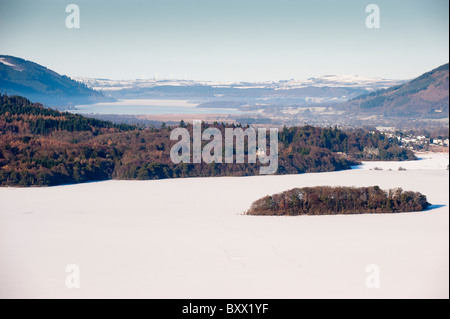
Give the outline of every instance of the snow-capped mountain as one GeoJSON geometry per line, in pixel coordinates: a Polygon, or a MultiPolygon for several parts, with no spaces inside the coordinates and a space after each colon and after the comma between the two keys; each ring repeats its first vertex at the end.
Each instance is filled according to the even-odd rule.
{"type": "Polygon", "coordinates": [[[146,79],[124,80],[116,80],[79,77],[72,77],[72,79],[82,83],[96,90],[107,91],[136,88],[148,88],[160,86],[208,86],[216,88],[222,88],[253,89],[257,88],[264,89],[286,90],[310,87],[322,87],[359,88],[371,91],[386,88],[407,82],[402,80],[395,80],[369,77],[365,77],[357,75],[323,75],[325,76],[311,78],[304,80],[288,80],[276,82],[229,82],[207,81],[181,80],[166,80],[146,79]]]}
{"type": "Polygon", "coordinates": [[[346,101],[357,96],[404,83],[403,81],[347,75],[340,76],[332,75],[325,76],[303,80],[292,80],[273,82],[225,82],[182,80],[165,80],[147,79],[125,80],[95,79],[91,78],[73,77],[73,79],[95,90],[103,92],[107,95],[118,99],[155,98],[191,99],[205,102],[215,100],[220,101],[220,103],[229,102],[234,105],[237,100],[241,106],[261,103],[269,105],[299,105],[307,103],[334,103],[346,101]]]}
{"type": "Polygon", "coordinates": [[[367,77],[356,75],[325,75],[323,76],[310,78],[306,80],[298,80],[280,81],[278,84],[280,89],[289,89],[305,87],[341,87],[364,88],[371,91],[373,90],[382,89],[401,84],[406,81],[400,80],[395,80],[372,77],[367,77]]]}

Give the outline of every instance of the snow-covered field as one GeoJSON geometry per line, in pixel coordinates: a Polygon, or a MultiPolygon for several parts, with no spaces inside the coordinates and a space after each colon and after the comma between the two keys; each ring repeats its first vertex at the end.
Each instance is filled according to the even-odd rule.
{"type": "Polygon", "coordinates": [[[449,190],[448,155],[425,155],[421,161],[415,162],[365,164],[361,169],[340,172],[282,176],[262,176],[243,178],[207,178],[152,181],[113,181],[39,189],[0,188],[0,298],[28,297],[73,298],[89,297],[206,298],[302,298],[306,297],[371,298],[449,298],[449,190]],[[280,217],[241,216],[257,198],[296,187],[316,185],[379,186],[383,188],[399,187],[424,193],[434,206],[427,212],[384,215],[280,217]],[[80,289],[66,288],[66,266],[77,264],[80,270],[80,289]],[[377,274],[365,272],[368,265],[379,266],[379,288],[368,289],[365,280],[377,274]],[[398,166],[405,167],[407,171],[398,171],[398,166]],[[370,170],[374,165],[384,170],[370,170]]]}
{"type": "Polygon", "coordinates": [[[385,170],[399,170],[399,168],[403,168],[413,170],[431,170],[436,169],[445,170],[449,164],[449,153],[419,153],[415,155],[418,157],[418,161],[402,162],[397,162],[393,161],[389,162],[363,162],[364,165],[353,167],[356,169],[372,170],[378,168],[385,170]]]}

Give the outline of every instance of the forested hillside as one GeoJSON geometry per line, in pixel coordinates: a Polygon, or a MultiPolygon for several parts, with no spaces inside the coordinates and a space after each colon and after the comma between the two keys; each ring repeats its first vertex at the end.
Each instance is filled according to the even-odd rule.
{"type": "Polygon", "coordinates": [[[24,96],[33,101],[38,101],[47,105],[65,107],[77,104],[86,104],[114,100],[106,97],[102,93],[92,90],[83,84],[73,80],[66,76],[57,73],[39,64],[16,57],[4,55],[0,55],[0,92],[12,95],[19,95],[24,96]]]}
{"type": "MultiPolygon", "coordinates": [[[[170,149],[177,141],[170,141],[171,127],[153,128],[143,128],[127,125],[117,125],[107,122],[68,113],[55,111],[21,97],[0,95],[0,186],[44,186],[112,179],[154,179],[208,176],[247,176],[259,174],[259,164],[173,164],[170,159],[170,149]]],[[[280,131],[279,160],[278,174],[294,174],[308,172],[321,172],[348,169],[359,160],[398,160],[415,159],[413,153],[398,146],[398,141],[388,138],[377,132],[373,134],[366,131],[345,132],[335,128],[320,128],[305,126],[284,129],[280,131]]],[[[228,125],[216,123],[211,125],[224,132],[228,125]]]]}
{"type": "Polygon", "coordinates": [[[402,85],[396,86],[383,90],[375,91],[355,98],[344,105],[354,114],[355,112],[360,113],[409,118],[413,117],[420,118],[448,118],[449,114],[449,64],[447,63],[410,81],[402,85]]]}

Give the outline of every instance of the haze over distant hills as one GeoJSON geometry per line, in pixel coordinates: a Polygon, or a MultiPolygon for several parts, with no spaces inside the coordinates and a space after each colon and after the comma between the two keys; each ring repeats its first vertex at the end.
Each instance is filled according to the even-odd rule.
{"type": "Polygon", "coordinates": [[[248,83],[216,82],[177,80],[131,80],[121,81],[101,79],[76,78],[76,80],[117,99],[153,98],[158,99],[180,99],[198,102],[200,108],[233,108],[247,113],[235,119],[240,122],[285,125],[299,125],[305,123],[321,126],[343,125],[347,127],[376,126],[411,128],[448,125],[449,107],[449,94],[448,63],[412,80],[391,80],[353,75],[329,75],[301,80],[290,80],[274,82],[248,83]]]}
{"type": "MultiPolygon", "coordinates": [[[[118,99],[131,100],[135,99],[172,100],[192,101],[200,108],[236,109],[242,112],[241,116],[235,115],[236,121],[253,124],[262,123],[297,125],[306,123],[321,126],[335,125],[352,126],[377,125],[396,126],[407,123],[416,126],[412,121],[448,121],[449,111],[449,65],[445,64],[410,81],[373,78],[355,75],[327,75],[301,80],[292,80],[253,83],[247,82],[222,82],[167,79],[160,80],[154,79],[114,80],[64,76],[35,63],[18,58],[4,55],[0,57],[0,93],[20,95],[48,106],[72,106],[102,102],[114,101],[118,99]]],[[[111,108],[111,115],[117,114],[111,108]]],[[[169,110],[167,114],[174,113],[169,110]]]]}
{"type": "Polygon", "coordinates": [[[399,117],[448,118],[449,114],[449,64],[447,63],[435,69],[420,76],[405,84],[374,92],[357,97],[351,100],[346,106],[350,112],[358,112],[362,114],[372,114],[399,117]]]}
{"type": "Polygon", "coordinates": [[[107,98],[101,93],[91,89],[83,84],[73,80],[66,76],[57,73],[47,68],[36,63],[12,56],[0,55],[0,92],[12,95],[18,95],[23,96],[33,101],[42,103],[49,106],[60,107],[69,106],[79,104],[87,104],[105,101],[111,101],[111,98],[107,98]]]}
{"type": "Polygon", "coordinates": [[[172,99],[195,100],[200,102],[200,108],[204,102],[209,108],[228,106],[230,108],[252,107],[260,105],[281,107],[286,106],[302,106],[313,103],[336,103],[346,101],[357,96],[403,83],[403,81],[347,75],[338,76],[330,75],[302,80],[288,80],[284,81],[255,83],[243,82],[238,83],[183,80],[113,80],[76,77],[71,78],[57,73],[36,63],[12,56],[0,55],[0,92],[11,95],[16,94],[49,106],[69,106],[111,101],[115,99],[172,99]]]}
{"type": "Polygon", "coordinates": [[[310,87],[336,87],[361,88],[370,91],[386,88],[403,83],[408,82],[405,80],[394,80],[370,77],[365,77],[357,75],[323,75],[325,76],[309,78],[305,80],[286,80],[271,82],[230,82],[208,81],[200,81],[181,79],[146,79],[124,80],[115,80],[94,78],[78,77],[72,77],[72,79],[85,84],[94,89],[102,91],[113,91],[124,90],[134,88],[149,88],[159,86],[186,86],[199,85],[208,86],[216,88],[238,88],[242,89],[251,88],[294,89],[310,87]]]}
{"type": "Polygon", "coordinates": [[[216,103],[221,107],[228,102],[233,107],[256,104],[267,104],[274,103],[280,105],[286,105],[325,102],[343,102],[353,97],[380,89],[404,83],[404,81],[365,77],[349,75],[338,76],[334,75],[327,75],[322,77],[312,78],[305,80],[289,80],[274,82],[223,82],[182,80],[178,79],[172,80],[141,79],[133,80],[116,80],[73,77],[73,79],[115,98],[131,99],[136,98],[149,98],[198,99],[212,106],[216,103]]]}

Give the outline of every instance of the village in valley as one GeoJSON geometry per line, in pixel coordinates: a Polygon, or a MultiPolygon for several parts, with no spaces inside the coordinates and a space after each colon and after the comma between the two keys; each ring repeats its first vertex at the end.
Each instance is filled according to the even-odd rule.
{"type": "Polygon", "coordinates": [[[449,152],[449,142],[448,129],[446,137],[438,133],[408,131],[407,133],[396,130],[392,127],[378,127],[375,129],[385,134],[389,138],[396,138],[400,143],[400,145],[409,149],[417,151],[449,152]]]}

